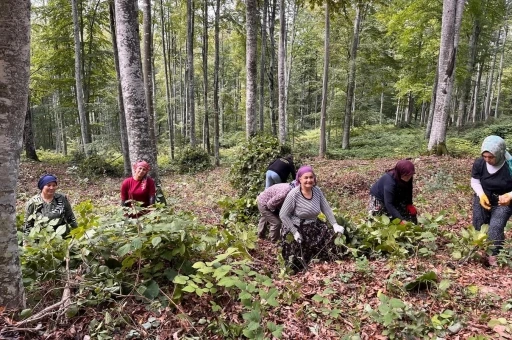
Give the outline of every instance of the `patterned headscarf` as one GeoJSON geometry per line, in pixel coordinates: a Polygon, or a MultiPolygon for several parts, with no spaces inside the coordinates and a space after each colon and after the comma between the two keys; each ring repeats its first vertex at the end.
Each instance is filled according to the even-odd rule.
{"type": "Polygon", "coordinates": [[[48,174],[44,174],[46,175],[41,176],[39,180],[37,185],[39,189],[40,190],[42,190],[48,183],[55,182],[57,185],[57,179],[54,175],[48,174]]]}
{"type": "Polygon", "coordinates": [[[299,183],[300,183],[300,177],[301,177],[306,173],[310,172],[313,174],[314,180],[314,185],[316,185],[316,176],[311,166],[307,165],[300,167],[296,174],[296,182],[299,183]]]}

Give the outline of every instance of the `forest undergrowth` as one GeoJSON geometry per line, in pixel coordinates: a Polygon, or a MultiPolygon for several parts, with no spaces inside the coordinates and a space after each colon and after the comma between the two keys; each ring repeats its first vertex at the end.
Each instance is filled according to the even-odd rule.
{"type": "MultiPolygon", "coordinates": [[[[34,339],[271,339],[479,339],[512,338],[512,243],[508,241],[499,258],[500,267],[488,268],[484,260],[488,246],[485,231],[477,232],[471,226],[471,191],[469,180],[473,157],[437,157],[419,155],[413,158],[416,168],[414,196],[420,217],[418,226],[400,224],[385,218],[369,221],[365,218],[369,186],[387,169],[393,167],[398,158],[331,160],[303,157],[300,162],[311,164],[318,176],[318,183],[334,207],[336,217],[347,222],[347,236],[336,240],[346,251],[346,255],[334,263],[312,263],[305,271],[295,275],[287,274],[277,245],[257,239],[254,197],[239,198],[228,180],[230,168],[221,167],[191,175],[168,174],[162,177],[162,186],[170,206],[158,208],[138,220],[127,219],[118,204],[120,178],[85,179],[70,170],[65,164],[22,162],[20,172],[18,201],[20,213],[25,202],[36,193],[35,184],[43,170],[55,173],[59,179],[60,190],[69,196],[80,225],[65,241],[57,232],[43,228],[29,237],[29,246],[22,249],[22,266],[28,306],[24,311],[2,311],[0,337],[34,339]]],[[[510,224],[506,230],[507,239],[511,239],[510,224]]]]}

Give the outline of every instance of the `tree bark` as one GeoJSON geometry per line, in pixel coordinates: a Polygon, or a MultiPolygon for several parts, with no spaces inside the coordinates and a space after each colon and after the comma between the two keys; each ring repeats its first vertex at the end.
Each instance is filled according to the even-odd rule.
{"type": "Polygon", "coordinates": [[[30,95],[27,103],[27,110],[24,125],[23,136],[23,140],[26,158],[39,162],[39,160],[37,155],[35,146],[32,119],[32,114],[30,106],[30,95]]]}
{"type": "Polygon", "coordinates": [[[190,141],[190,145],[194,148],[196,144],[195,127],[195,116],[194,85],[194,61],[193,57],[194,41],[194,0],[187,0],[187,73],[187,114],[190,124],[190,129],[189,133],[190,141]]]}
{"type": "Polygon", "coordinates": [[[494,47],[492,61],[490,68],[488,72],[487,81],[487,86],[484,107],[484,119],[487,120],[490,118],[491,105],[492,97],[492,87],[494,80],[494,71],[496,63],[496,59],[498,48],[498,43],[500,35],[498,31],[494,47]]]}
{"type": "Polygon", "coordinates": [[[208,154],[212,153],[211,152],[210,139],[209,124],[208,95],[208,0],[203,0],[203,48],[202,52],[203,72],[203,86],[204,108],[204,126],[203,143],[208,154]]]}
{"type": "Polygon", "coordinates": [[[326,141],[326,131],[327,109],[328,82],[330,51],[330,20],[329,1],[325,1],[325,30],[324,53],[324,64],[322,88],[322,100],[320,122],[320,142],[319,157],[324,158],[326,154],[326,150],[327,146],[326,141]]]}
{"type": "Polygon", "coordinates": [[[361,8],[363,5],[362,3],[358,3],[356,7],[356,13],[354,21],[353,36],[351,49],[350,53],[349,70],[346,99],[345,114],[343,134],[342,149],[348,149],[350,146],[350,129],[352,117],[352,102],[355,91],[356,61],[359,39],[359,34],[361,22],[362,13],[361,8]]]}
{"type": "Polygon", "coordinates": [[[480,90],[481,79],[483,72],[483,68],[480,62],[477,65],[478,72],[477,73],[477,80],[475,84],[473,96],[473,105],[472,118],[472,122],[475,123],[478,119],[477,113],[478,109],[478,97],[480,90]]]}
{"type": "Polygon", "coordinates": [[[16,226],[16,195],[20,154],[22,147],[23,127],[27,110],[30,60],[30,0],[5,0],[0,2],[0,39],[2,46],[0,50],[0,162],[3,180],[0,189],[0,247],[2,251],[0,257],[0,306],[10,309],[24,309],[25,303],[16,226]]]}
{"type": "Polygon", "coordinates": [[[285,7],[285,0],[280,0],[280,30],[278,52],[278,92],[279,104],[279,140],[281,144],[285,144],[286,140],[286,81],[285,77],[286,71],[286,51],[285,47],[286,37],[286,30],[285,7]]]}
{"type": "Polygon", "coordinates": [[[275,39],[274,34],[275,30],[276,14],[277,0],[271,0],[271,3],[269,3],[270,10],[269,17],[269,24],[270,62],[267,72],[269,83],[269,103],[270,109],[271,131],[272,135],[277,136],[277,117],[276,110],[275,71],[275,58],[276,60],[275,51],[275,39]]]}
{"type": "Polygon", "coordinates": [[[140,46],[138,31],[137,13],[135,7],[135,3],[130,0],[115,0],[116,31],[116,35],[118,46],[122,93],[125,107],[129,147],[130,160],[132,164],[141,159],[149,162],[152,167],[152,173],[157,173],[157,164],[154,155],[157,153],[152,149],[154,145],[151,140],[149,129],[149,118],[145,100],[144,85],[142,77],[140,46]]]}
{"type": "Polygon", "coordinates": [[[264,130],[264,118],[265,98],[264,94],[265,88],[265,70],[266,48],[266,42],[267,38],[266,34],[267,26],[267,20],[268,0],[264,0],[263,3],[262,26],[261,29],[261,42],[260,65],[260,72],[259,95],[259,129],[262,133],[264,130]]]}
{"type": "Polygon", "coordinates": [[[494,115],[495,118],[498,118],[498,111],[501,92],[501,82],[503,71],[504,56],[505,50],[505,45],[508,33],[508,28],[506,25],[504,29],[503,41],[501,49],[500,63],[499,66],[497,81],[497,91],[494,115]]]}
{"type": "Polygon", "coordinates": [[[257,49],[257,24],[256,20],[257,16],[257,4],[256,0],[246,0],[246,31],[247,35],[246,44],[246,69],[247,67],[246,76],[246,137],[249,138],[256,134],[256,106],[257,90],[256,86],[257,78],[257,65],[256,61],[257,49]]]}
{"type": "Polygon", "coordinates": [[[467,74],[461,87],[461,95],[458,110],[457,127],[463,126],[467,116],[467,106],[471,90],[471,82],[475,67],[477,50],[478,42],[481,30],[480,22],[477,18],[473,23],[473,27],[472,32],[470,39],[469,46],[469,57],[466,69],[467,74]]]}
{"type": "MultiPolygon", "coordinates": [[[[152,158],[157,159],[157,146],[155,126],[154,97],[153,96],[154,91],[153,80],[153,41],[151,7],[151,0],[143,0],[142,4],[143,18],[143,55],[142,59],[143,75],[144,86],[146,105],[148,113],[148,128],[152,144],[154,144],[152,149],[155,154],[152,158]]],[[[154,170],[150,175],[155,176],[154,170]]]]}
{"type": "Polygon", "coordinates": [[[427,119],[427,123],[425,133],[425,139],[429,139],[430,137],[432,125],[435,109],[437,88],[438,86],[438,68],[437,68],[431,95],[431,99],[429,109],[429,113],[427,119]]]}
{"type": "Polygon", "coordinates": [[[110,26],[112,39],[114,59],[116,72],[117,86],[117,97],[119,112],[119,127],[121,143],[121,149],[123,157],[123,172],[125,177],[129,177],[132,173],[129,155],[129,149],[128,142],[126,121],[123,98],[122,95],[121,79],[119,67],[119,56],[116,37],[115,31],[116,31],[115,17],[114,0],[110,0],[109,4],[110,26]]]}
{"type": "Polygon", "coordinates": [[[89,134],[89,125],[85,109],[84,96],[81,65],[82,65],[81,45],[79,29],[78,17],[77,0],[71,0],[74,31],[75,63],[75,75],[77,102],[81,131],[84,154],[89,155],[90,151],[88,150],[88,146],[91,142],[89,134]]]}
{"type": "Polygon", "coordinates": [[[214,68],[214,91],[213,95],[214,113],[214,148],[215,162],[216,166],[220,166],[220,156],[219,152],[220,147],[219,136],[219,119],[220,115],[219,102],[219,71],[220,63],[219,38],[219,34],[220,30],[219,26],[220,10],[220,0],[216,0],[215,15],[215,22],[214,35],[215,45],[214,68]]]}
{"type": "Polygon", "coordinates": [[[166,46],[169,44],[165,30],[164,13],[163,0],[160,0],[160,21],[162,41],[162,53],[164,60],[165,88],[166,86],[166,112],[169,132],[170,158],[174,160],[174,124],[173,117],[170,104],[171,102],[171,97],[170,82],[169,78],[170,74],[170,66],[168,62],[169,57],[169,50],[166,46]]]}
{"type": "Polygon", "coordinates": [[[443,3],[443,12],[441,38],[438,67],[438,76],[439,81],[436,93],[436,103],[431,132],[428,147],[428,151],[436,151],[437,155],[446,153],[446,136],[447,122],[449,107],[455,74],[455,70],[456,54],[458,46],[460,28],[465,0],[445,0],[443,3]]]}

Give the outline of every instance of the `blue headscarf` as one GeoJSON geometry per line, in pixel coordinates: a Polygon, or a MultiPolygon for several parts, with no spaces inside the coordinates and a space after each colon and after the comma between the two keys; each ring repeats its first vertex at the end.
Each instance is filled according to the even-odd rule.
{"type": "Polygon", "coordinates": [[[48,174],[41,176],[38,182],[38,187],[41,191],[43,188],[43,187],[49,183],[53,182],[57,183],[57,178],[53,175],[48,174]]]}
{"type": "Polygon", "coordinates": [[[492,135],[485,138],[482,144],[481,150],[481,154],[488,152],[492,154],[496,159],[496,166],[501,166],[506,161],[512,175],[512,157],[507,150],[505,141],[499,136],[492,135]]]}

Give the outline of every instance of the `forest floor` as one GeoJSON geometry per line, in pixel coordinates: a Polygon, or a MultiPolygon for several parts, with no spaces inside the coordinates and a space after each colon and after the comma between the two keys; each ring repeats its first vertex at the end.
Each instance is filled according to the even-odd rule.
{"type": "MultiPolygon", "coordinates": [[[[364,267],[352,258],[330,263],[314,263],[305,271],[293,276],[279,276],[281,268],[277,260],[278,248],[269,242],[260,240],[252,253],[255,267],[274,273],[273,284],[277,287],[291,287],[297,295],[295,299],[285,302],[265,316],[265,320],[284,326],[282,333],[283,339],[339,339],[346,335],[358,335],[360,339],[385,339],[383,323],[376,322],[365,310],[365,304],[377,309],[381,293],[398,298],[431,317],[439,317],[446,310],[454,311],[453,316],[444,316],[449,324],[460,324],[461,328],[447,334],[444,339],[465,339],[478,335],[487,336],[478,339],[499,338],[512,339],[512,308],[501,308],[506,303],[512,303],[512,270],[508,266],[488,267],[482,262],[474,260],[460,263],[451,258],[451,250],[446,247],[447,240],[437,237],[438,250],[434,255],[426,258],[415,255],[399,260],[382,257],[371,260],[364,267]],[[427,271],[434,271],[440,279],[450,280],[451,284],[445,294],[430,290],[418,292],[390,291],[390,282],[420,275],[427,271]],[[335,290],[327,297],[340,311],[339,316],[332,318],[313,297],[324,292],[327,287],[335,290]],[[488,325],[489,320],[503,318],[500,325],[488,325]]],[[[472,193],[469,182],[473,158],[421,157],[414,160],[416,167],[414,201],[420,215],[428,213],[434,216],[442,211],[453,222],[439,227],[459,232],[471,224],[471,203],[472,193]]],[[[318,177],[318,184],[327,195],[329,201],[354,222],[359,223],[365,217],[369,187],[385,170],[393,167],[397,159],[359,160],[334,160],[308,159],[318,177]]],[[[237,196],[227,180],[228,168],[222,167],[194,175],[169,174],[162,176],[163,189],[169,204],[178,210],[191,212],[206,224],[220,224],[222,211],[217,203],[221,198],[237,196]]],[[[92,180],[81,178],[68,170],[67,166],[44,163],[21,162],[18,190],[18,209],[22,208],[28,198],[37,193],[36,184],[38,176],[45,171],[56,174],[59,180],[59,190],[69,196],[72,206],[88,198],[103,213],[116,209],[119,203],[120,178],[103,178],[92,180]]],[[[149,338],[169,339],[194,338],[224,338],[210,333],[197,323],[193,326],[171,310],[155,316],[162,322],[149,338]]],[[[204,319],[208,322],[215,319],[208,298],[187,295],[178,308],[192,320],[204,319]]],[[[221,311],[226,319],[234,323],[243,323],[237,301],[227,301],[221,311]]],[[[131,319],[143,324],[151,313],[140,305],[132,305],[131,319]]],[[[396,313],[392,322],[422,322],[407,314],[405,310],[396,313]]],[[[64,328],[55,330],[51,338],[78,338],[64,328]]],[[[87,329],[82,320],[72,326],[76,329],[87,329]]],[[[512,236],[507,227],[507,240],[512,236]]]]}

